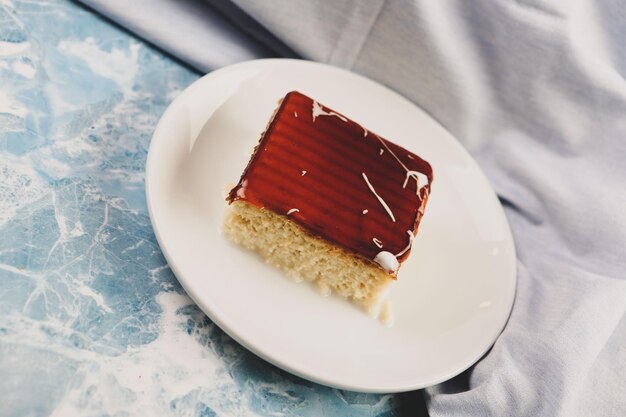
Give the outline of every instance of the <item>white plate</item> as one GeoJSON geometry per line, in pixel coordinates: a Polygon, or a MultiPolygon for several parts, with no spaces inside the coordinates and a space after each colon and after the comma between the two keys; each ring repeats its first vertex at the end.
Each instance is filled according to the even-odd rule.
{"type": "Polygon", "coordinates": [[[295,60],[258,60],[235,65],[212,72],[185,89],[164,113],[152,137],[146,169],[147,200],[154,231],[170,266],[190,296],[210,318],[238,342],[266,360],[294,374],[330,386],[364,392],[399,392],[425,387],[453,377],[473,364],[489,349],[505,325],[512,306],[516,284],[515,252],[510,230],[501,207],[487,180],[470,156],[451,135],[419,108],[390,90],[361,76],[325,65],[295,60]],[[391,294],[395,323],[388,328],[338,297],[322,297],[310,285],[294,283],[254,254],[234,245],[221,235],[220,228],[227,206],[224,199],[227,186],[236,183],[278,100],[294,88],[341,112],[375,132],[424,157],[434,167],[435,179],[427,208],[409,260],[403,266],[391,294]]]}

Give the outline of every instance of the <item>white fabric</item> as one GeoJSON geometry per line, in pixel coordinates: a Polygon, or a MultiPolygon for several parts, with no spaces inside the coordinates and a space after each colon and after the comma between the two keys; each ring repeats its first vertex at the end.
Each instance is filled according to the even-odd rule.
{"type": "MultiPolygon", "coordinates": [[[[472,369],[453,380],[427,390],[429,412],[434,416],[617,416],[626,415],[626,318],[626,79],[626,9],[620,1],[492,0],[387,0],[285,1],[233,0],[238,5],[303,57],[348,68],[388,85],[421,106],[453,133],[479,161],[505,206],[517,245],[519,282],[515,304],[509,323],[491,351],[472,369]]],[[[190,54],[197,57],[207,56],[201,41],[190,54]]],[[[200,68],[215,68],[211,63],[200,68]]]]}
{"type": "Polygon", "coordinates": [[[259,41],[243,31],[212,7],[200,0],[134,0],[130,1],[118,0],[83,0],[82,2],[97,11],[158,47],[170,53],[181,61],[194,67],[207,71],[238,62],[253,59],[274,56],[274,52],[259,41]]]}
{"type": "Polygon", "coordinates": [[[415,101],[448,128],[477,158],[504,203],[518,249],[519,284],[514,309],[508,325],[489,354],[470,371],[454,382],[427,389],[429,413],[434,416],[485,415],[502,416],[626,416],[626,319],[626,158],[626,11],[619,2],[478,0],[474,1],[392,1],[366,2],[370,19],[361,17],[362,3],[346,1],[318,4],[302,1],[290,2],[289,13],[254,0],[235,0],[239,5],[304,56],[346,67],[384,83],[415,101]],[[362,34],[348,43],[333,41],[348,39],[355,33],[362,34]],[[333,37],[314,36],[331,31],[333,37]]]}

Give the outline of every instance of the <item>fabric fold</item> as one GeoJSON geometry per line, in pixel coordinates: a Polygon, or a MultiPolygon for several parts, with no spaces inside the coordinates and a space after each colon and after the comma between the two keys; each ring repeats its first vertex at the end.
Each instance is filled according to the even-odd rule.
{"type": "Polygon", "coordinates": [[[505,204],[518,252],[519,271],[518,292],[510,321],[490,352],[471,369],[450,382],[428,389],[429,412],[434,416],[482,415],[553,416],[626,414],[626,398],[620,389],[626,379],[626,321],[626,209],[626,163],[626,122],[626,81],[623,76],[626,53],[621,34],[626,26],[626,15],[618,2],[579,0],[561,4],[547,0],[491,0],[430,2],[426,0],[312,2],[301,0],[280,3],[255,0],[232,1],[288,49],[272,49],[252,31],[239,31],[205,4],[142,0],[122,6],[120,1],[83,0],[90,5],[199,69],[207,70],[239,61],[293,51],[302,57],[351,69],[394,89],[427,111],[456,137],[478,161],[505,204]]]}

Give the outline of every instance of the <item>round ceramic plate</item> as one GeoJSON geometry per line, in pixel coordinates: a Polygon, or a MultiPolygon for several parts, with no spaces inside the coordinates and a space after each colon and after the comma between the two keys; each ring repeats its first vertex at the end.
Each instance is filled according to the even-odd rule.
{"type": "Polygon", "coordinates": [[[499,201],[478,166],[454,138],[423,111],[394,92],[364,77],[322,64],[292,60],[256,60],[213,71],[185,89],[164,113],[152,137],[146,171],[147,202],[154,230],[168,263],[190,296],[209,317],[238,342],[261,357],[290,372],[325,385],[362,392],[399,392],[425,387],[453,377],[473,364],[489,349],[505,325],[513,303],[516,281],[515,252],[510,230],[499,201]],[[339,111],[368,128],[430,161],[436,175],[428,205],[411,253],[391,291],[393,325],[385,326],[338,296],[322,297],[310,284],[294,282],[256,255],[229,242],[219,231],[226,211],[225,192],[238,180],[279,99],[292,90],[298,90],[339,111]]]}

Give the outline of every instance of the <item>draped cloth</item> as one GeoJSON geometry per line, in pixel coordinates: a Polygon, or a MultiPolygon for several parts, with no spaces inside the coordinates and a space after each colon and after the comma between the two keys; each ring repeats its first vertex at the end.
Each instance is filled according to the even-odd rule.
{"type": "Polygon", "coordinates": [[[518,254],[518,286],[514,308],[508,324],[488,354],[462,375],[424,391],[431,416],[609,416],[626,415],[626,318],[626,42],[626,10],[619,1],[489,0],[457,1],[395,0],[275,1],[246,0],[222,1],[114,0],[82,0],[88,5],[202,72],[244,60],[272,56],[296,56],[346,68],[387,85],[419,105],[451,132],[475,156],[502,201],[513,232],[518,254]]]}

